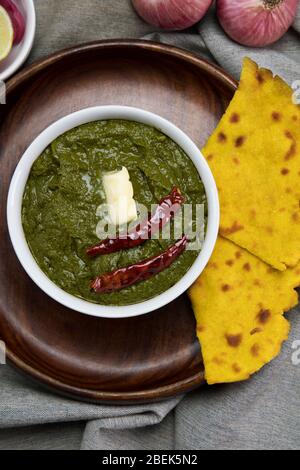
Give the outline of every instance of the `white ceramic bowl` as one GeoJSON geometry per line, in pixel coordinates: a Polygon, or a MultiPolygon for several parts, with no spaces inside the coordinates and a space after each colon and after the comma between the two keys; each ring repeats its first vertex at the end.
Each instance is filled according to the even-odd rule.
{"type": "Polygon", "coordinates": [[[26,20],[26,28],[24,37],[20,44],[13,46],[11,51],[7,58],[0,62],[0,80],[4,81],[16,72],[26,60],[32,48],[34,40],[36,28],[36,17],[34,4],[34,0],[18,0],[16,3],[20,9],[24,16],[26,20]]]}
{"type": "Polygon", "coordinates": [[[100,107],[88,108],[69,115],[56,122],[42,132],[33,142],[21,158],[11,181],[7,205],[7,217],[10,237],[16,253],[20,261],[27,273],[36,284],[51,297],[60,303],[72,309],[82,313],[98,317],[121,318],[135,316],[151,312],[169,303],[179,296],[189,288],[201,273],[205,267],[213,251],[217,237],[219,225],[219,203],[216,185],[209,167],[200,151],[187,135],[170,122],[157,115],[140,109],[121,106],[104,106],[100,107]],[[21,214],[22,200],[25,186],[33,163],[50,143],[60,135],[73,128],[88,122],[111,119],[123,119],[143,123],[154,127],[160,130],[174,141],[183,149],[193,162],[204,184],[207,196],[208,206],[208,220],[206,237],[201,251],[195,262],[188,271],[173,287],[161,294],[151,299],[140,303],[127,306],[103,306],[80,299],[64,291],[54,284],[42,271],[34,259],[26,241],[22,225],[21,214]]]}

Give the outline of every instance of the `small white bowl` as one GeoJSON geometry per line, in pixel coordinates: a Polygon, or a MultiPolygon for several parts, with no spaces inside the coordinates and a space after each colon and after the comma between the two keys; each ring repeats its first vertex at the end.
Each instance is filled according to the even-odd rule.
{"type": "Polygon", "coordinates": [[[217,237],[219,225],[219,204],[217,188],[214,179],[207,163],[200,151],[187,135],[173,124],[158,115],[136,108],[120,106],[101,106],[81,110],[62,118],[43,131],[32,143],[21,158],[13,176],[10,186],[7,205],[7,218],[10,237],[16,253],[26,272],[39,287],[52,298],[65,306],[82,313],[98,317],[117,318],[133,317],[151,312],[169,303],[186,291],[194,282],[204,269],[213,251],[217,237]],[[110,119],[122,119],[138,122],[152,126],[158,129],[168,136],[183,149],[193,162],[200,176],[205,187],[208,204],[208,219],[206,236],[202,249],[194,263],[185,275],[172,287],[163,293],[151,299],[136,304],[125,306],[105,306],[92,303],[78,298],[66,292],[53,283],[40,268],[34,259],[26,241],[22,225],[21,212],[24,189],[33,163],[53,140],[67,131],[82,124],[98,120],[108,120],[110,119]]]}
{"type": "Polygon", "coordinates": [[[20,44],[13,46],[11,51],[7,58],[0,62],[0,80],[5,81],[18,70],[27,58],[32,48],[34,40],[36,28],[36,17],[34,4],[34,0],[19,0],[16,4],[20,9],[24,16],[26,20],[26,28],[24,37],[20,44]]]}

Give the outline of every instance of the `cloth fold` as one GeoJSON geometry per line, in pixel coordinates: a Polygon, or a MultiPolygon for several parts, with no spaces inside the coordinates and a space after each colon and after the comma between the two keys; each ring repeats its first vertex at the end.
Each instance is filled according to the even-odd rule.
{"type": "MultiPolygon", "coordinates": [[[[161,403],[129,406],[110,406],[90,404],[60,397],[50,392],[20,375],[8,366],[0,366],[0,449],[20,447],[20,438],[24,443],[23,448],[78,448],[78,437],[82,430],[82,422],[87,421],[81,444],[81,449],[101,449],[105,450],[134,449],[152,450],[157,449],[298,449],[300,445],[300,399],[299,395],[300,367],[294,347],[300,338],[300,308],[289,314],[293,329],[289,340],[284,346],[282,355],[249,382],[211,388],[205,387],[183,397],[174,398],[161,403]],[[44,423],[41,440],[29,437],[38,435],[31,428],[23,428],[44,423]],[[58,443],[57,435],[63,435],[67,436],[58,443]]],[[[143,38],[159,41],[185,48],[217,63],[238,79],[241,68],[242,58],[246,55],[284,77],[290,84],[300,79],[300,5],[294,26],[280,42],[266,49],[245,48],[231,41],[220,28],[213,9],[197,27],[182,33],[165,33],[145,24],[133,11],[130,0],[46,0],[35,0],[37,15],[37,33],[35,43],[29,62],[33,61],[57,50],[77,44],[94,40],[122,37],[143,38]]]]}
{"type": "Polygon", "coordinates": [[[19,374],[7,365],[1,365],[0,370],[0,382],[1,386],[0,393],[0,428],[20,427],[30,425],[79,421],[101,420],[101,428],[127,428],[147,426],[160,422],[180,401],[182,397],[178,397],[156,404],[119,406],[115,405],[101,405],[81,402],[71,399],[64,398],[51,392],[19,374]]]}
{"type": "Polygon", "coordinates": [[[205,387],[187,395],[163,421],[153,426],[145,428],[141,431],[136,429],[110,430],[103,429],[99,421],[87,426],[82,443],[82,449],[124,450],[126,449],[149,450],[153,449],[162,450],[295,450],[300,448],[300,401],[299,397],[300,375],[300,364],[296,365],[295,343],[300,337],[300,321],[299,308],[288,313],[288,318],[294,326],[289,341],[284,344],[281,356],[264,368],[262,372],[254,376],[250,381],[234,384],[205,387]]]}

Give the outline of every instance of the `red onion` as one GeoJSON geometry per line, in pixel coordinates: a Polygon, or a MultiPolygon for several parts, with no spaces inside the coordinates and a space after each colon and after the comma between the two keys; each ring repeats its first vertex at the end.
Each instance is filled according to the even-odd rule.
{"type": "Polygon", "coordinates": [[[180,30],[185,29],[195,24],[202,19],[205,14],[212,3],[213,0],[132,0],[132,4],[140,16],[147,22],[162,29],[173,30],[180,30]]]}
{"type": "Polygon", "coordinates": [[[14,31],[14,39],[13,43],[16,44],[20,43],[24,36],[25,32],[25,26],[26,28],[25,20],[22,14],[19,9],[16,5],[12,0],[0,0],[0,5],[6,10],[9,15],[12,22],[13,27],[14,31]]]}
{"type": "Polygon", "coordinates": [[[220,22],[223,28],[230,38],[243,45],[255,47],[263,47],[272,44],[281,38],[287,31],[292,24],[296,14],[299,0],[217,0],[217,14],[220,22]]]}

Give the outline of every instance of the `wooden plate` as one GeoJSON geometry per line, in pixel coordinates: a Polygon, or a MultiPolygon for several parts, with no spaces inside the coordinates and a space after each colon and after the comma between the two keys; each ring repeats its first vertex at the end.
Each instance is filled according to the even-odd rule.
{"type": "Polygon", "coordinates": [[[118,41],[99,42],[77,47],[57,53],[29,67],[10,80],[7,87],[7,106],[1,106],[0,151],[1,198],[0,250],[1,256],[0,283],[0,337],[6,342],[8,359],[14,366],[57,391],[82,399],[109,402],[134,402],[160,399],[185,392],[203,383],[203,365],[199,346],[195,333],[195,322],[187,296],[183,296],[165,308],[145,316],[118,320],[98,319],[79,314],[61,306],[49,298],[33,283],[20,266],[9,241],[6,220],[6,200],[10,179],[18,161],[26,148],[39,133],[57,119],[71,112],[90,106],[109,104],[133,105],[155,112],[170,120],[182,129],[201,147],[215,127],[236,88],[236,82],[224,72],[194,55],[176,48],[146,41],[118,41]]]}

